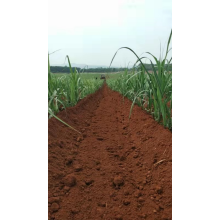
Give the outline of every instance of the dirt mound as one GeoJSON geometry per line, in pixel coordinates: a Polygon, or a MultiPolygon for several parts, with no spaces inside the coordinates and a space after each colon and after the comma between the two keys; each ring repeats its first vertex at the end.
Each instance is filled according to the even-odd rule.
{"type": "Polygon", "coordinates": [[[68,219],[80,220],[87,219],[96,220],[101,219],[112,220],[116,219],[121,220],[149,219],[156,220],[165,220],[172,219],[172,136],[171,132],[153,120],[153,118],[140,108],[135,106],[132,113],[131,119],[128,119],[131,103],[128,99],[124,99],[120,94],[111,90],[105,85],[100,90],[82,100],[75,106],[59,113],[58,116],[82,133],[82,136],[61,123],[54,118],[49,119],[48,131],[49,157],[48,171],[49,179],[49,193],[48,197],[49,215],[49,219],[61,220],[68,219]]]}

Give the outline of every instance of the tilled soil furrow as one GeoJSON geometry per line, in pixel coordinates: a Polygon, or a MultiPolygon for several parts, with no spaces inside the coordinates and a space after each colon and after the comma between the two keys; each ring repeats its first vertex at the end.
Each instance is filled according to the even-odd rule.
{"type": "Polygon", "coordinates": [[[60,112],[58,116],[82,132],[81,136],[64,126],[52,118],[49,122],[49,219],[80,219],[122,219],[126,220],[145,219],[171,219],[172,209],[172,136],[171,132],[165,129],[152,119],[153,118],[137,106],[134,107],[130,121],[129,114],[131,103],[127,98],[123,100],[120,94],[111,90],[105,85],[99,91],[83,100],[73,108],[69,108],[66,112],[60,112]]]}

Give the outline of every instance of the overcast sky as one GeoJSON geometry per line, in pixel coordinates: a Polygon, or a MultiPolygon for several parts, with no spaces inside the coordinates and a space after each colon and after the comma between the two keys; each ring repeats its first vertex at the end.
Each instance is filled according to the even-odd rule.
{"type": "MultiPolygon", "coordinates": [[[[160,43],[164,51],[172,26],[172,0],[61,0],[49,0],[48,25],[48,49],[49,53],[59,49],[61,50],[51,55],[50,58],[51,65],[60,65],[64,64],[65,56],[68,54],[72,63],[92,65],[109,66],[112,58],[117,49],[121,47],[130,47],[139,55],[145,52],[150,52],[159,58],[160,52],[160,43]]],[[[137,60],[134,55],[128,50],[124,49],[119,51],[113,63],[113,66],[126,67],[129,62],[133,63],[137,60]]]]}

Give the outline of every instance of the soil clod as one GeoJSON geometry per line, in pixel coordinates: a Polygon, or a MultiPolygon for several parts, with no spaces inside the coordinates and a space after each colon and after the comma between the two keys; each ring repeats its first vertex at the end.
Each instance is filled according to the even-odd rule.
{"type": "Polygon", "coordinates": [[[54,202],[54,204],[53,202],[51,206],[50,207],[51,211],[53,212],[57,212],[59,209],[60,208],[58,204],[54,202]]]}
{"type": "Polygon", "coordinates": [[[78,172],[82,170],[83,169],[81,165],[77,164],[77,166],[76,164],[74,168],[75,172],[78,172]]]}
{"type": "Polygon", "coordinates": [[[70,174],[66,176],[63,181],[66,186],[70,187],[75,186],[76,182],[76,178],[75,178],[74,174],[70,174]]]}
{"type": "Polygon", "coordinates": [[[120,176],[115,176],[113,181],[114,185],[118,188],[124,184],[124,179],[120,176]]]}

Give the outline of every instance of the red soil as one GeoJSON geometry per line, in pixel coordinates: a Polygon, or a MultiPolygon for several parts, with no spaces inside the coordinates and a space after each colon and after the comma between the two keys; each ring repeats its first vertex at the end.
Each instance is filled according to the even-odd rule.
{"type": "Polygon", "coordinates": [[[141,219],[164,220],[172,219],[172,133],[153,120],[152,116],[149,115],[138,106],[134,106],[131,119],[128,118],[131,102],[125,98],[123,103],[123,97],[118,93],[109,89],[105,84],[100,90],[82,100],[75,106],[59,113],[59,117],[82,133],[82,137],[77,133],[54,118],[49,119],[49,125],[48,129],[49,137],[49,173],[49,197],[48,201],[49,211],[49,220],[65,220],[69,219],[80,220],[86,219],[97,220],[101,219],[112,220],[116,219],[131,220],[141,219]]]}

